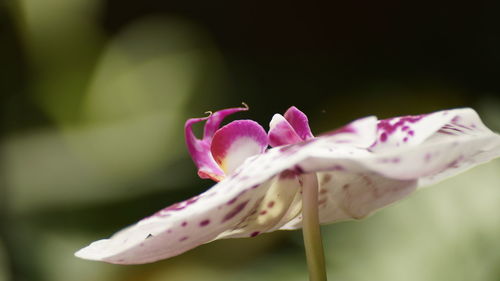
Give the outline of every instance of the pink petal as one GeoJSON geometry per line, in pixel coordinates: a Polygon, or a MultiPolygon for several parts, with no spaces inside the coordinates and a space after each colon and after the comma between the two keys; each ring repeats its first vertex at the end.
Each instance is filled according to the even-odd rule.
{"type": "Polygon", "coordinates": [[[270,123],[270,129],[268,135],[269,140],[269,144],[273,147],[291,144],[296,143],[302,141],[300,137],[289,122],[285,118],[279,114],[275,114],[272,119],[270,123]]]}
{"type": "Polygon", "coordinates": [[[218,111],[207,117],[201,118],[196,118],[188,119],[185,124],[185,137],[188,150],[194,162],[198,169],[198,175],[202,178],[210,178],[216,181],[220,181],[225,176],[224,172],[214,160],[210,151],[210,147],[212,142],[212,139],[216,131],[225,117],[236,112],[248,110],[247,106],[242,108],[232,108],[218,111]],[[194,135],[192,127],[194,123],[205,121],[203,139],[201,140],[194,135]]]}
{"type": "Polygon", "coordinates": [[[313,134],[311,132],[309,125],[307,116],[302,112],[299,110],[294,106],[292,106],[286,111],[284,115],[285,119],[289,122],[295,131],[302,140],[307,140],[311,138],[313,138],[313,134]]]}
{"type": "Polygon", "coordinates": [[[228,176],[249,157],[258,154],[263,153],[267,147],[267,135],[264,129],[256,122],[249,120],[238,120],[232,122],[218,130],[214,135],[211,146],[211,152],[215,160],[228,176]]]}

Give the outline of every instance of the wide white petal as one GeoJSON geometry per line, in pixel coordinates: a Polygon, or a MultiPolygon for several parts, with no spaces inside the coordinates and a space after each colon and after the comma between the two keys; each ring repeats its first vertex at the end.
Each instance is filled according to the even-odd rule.
{"type": "Polygon", "coordinates": [[[478,164],[500,156],[500,136],[492,132],[484,126],[472,109],[460,109],[430,114],[413,122],[415,139],[404,142],[405,136],[396,133],[379,147],[375,140],[381,131],[377,129],[377,121],[372,117],[358,120],[341,129],[301,143],[270,149],[266,153],[249,158],[230,176],[199,196],[166,208],[107,239],[95,242],[75,254],[79,257],[123,264],[151,262],[177,255],[190,249],[218,238],[254,236],[258,232],[298,228],[301,224],[301,214],[300,182],[296,176],[283,177],[284,174],[297,175],[304,173],[317,173],[320,179],[319,194],[321,223],[327,223],[352,218],[361,218],[410,194],[416,187],[433,183],[478,164]],[[267,216],[255,215],[262,211],[270,212],[272,208],[280,206],[267,216]]]}

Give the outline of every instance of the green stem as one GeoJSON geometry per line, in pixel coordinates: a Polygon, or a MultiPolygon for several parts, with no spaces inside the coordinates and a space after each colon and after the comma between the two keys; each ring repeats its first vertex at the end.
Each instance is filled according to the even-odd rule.
{"type": "Polygon", "coordinates": [[[318,203],[318,181],[315,173],[311,173],[302,175],[303,184],[302,193],[302,198],[303,236],[310,281],[327,281],[324,255],[319,222],[318,203]]]}

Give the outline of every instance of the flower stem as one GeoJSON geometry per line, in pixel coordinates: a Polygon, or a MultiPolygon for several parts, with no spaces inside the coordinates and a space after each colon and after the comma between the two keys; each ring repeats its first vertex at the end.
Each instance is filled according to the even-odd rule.
{"type": "Polygon", "coordinates": [[[302,175],[303,184],[302,193],[302,204],[303,236],[310,281],[327,281],[324,255],[321,235],[319,222],[318,203],[318,181],[315,173],[311,173],[302,175]]]}

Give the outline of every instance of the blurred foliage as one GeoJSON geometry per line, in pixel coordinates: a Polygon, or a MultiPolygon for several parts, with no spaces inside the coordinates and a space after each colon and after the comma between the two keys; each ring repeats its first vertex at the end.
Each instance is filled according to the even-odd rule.
{"type": "MultiPolygon", "coordinates": [[[[318,1],[298,4],[271,2],[189,1],[9,0],[0,2],[0,109],[1,118],[0,169],[0,281],[119,280],[307,280],[306,268],[300,232],[279,232],[248,239],[217,241],[171,259],[147,265],[125,267],[75,259],[72,252],[92,241],[103,237],[161,208],[207,189],[212,183],[199,180],[184,148],[182,127],[185,119],[202,115],[206,111],[248,103],[252,110],[238,116],[268,124],[272,115],[294,105],[308,113],[314,133],[330,130],[358,117],[374,114],[383,117],[464,106],[475,107],[492,129],[500,130],[500,106],[498,77],[500,38],[496,25],[498,4],[444,3],[421,4],[332,2],[318,1]]],[[[499,160],[425,190],[363,221],[323,226],[329,275],[332,280],[500,280],[500,219],[499,160]]]]}

